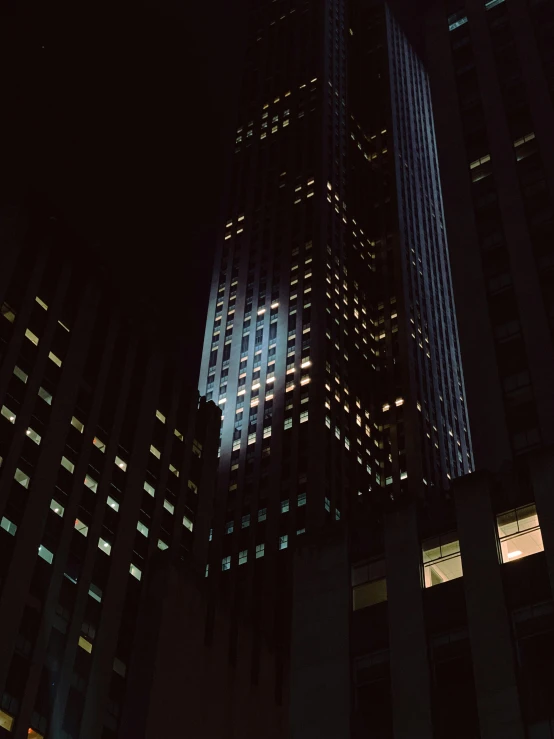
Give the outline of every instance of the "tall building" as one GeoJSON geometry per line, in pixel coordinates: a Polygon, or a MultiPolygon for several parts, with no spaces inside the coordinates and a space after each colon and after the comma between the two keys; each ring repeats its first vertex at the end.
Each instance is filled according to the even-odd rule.
{"type": "MultiPolygon", "coordinates": [[[[299,3],[252,2],[231,183],[214,266],[199,388],[223,409],[216,507],[209,558],[209,579],[214,593],[229,590],[236,595],[235,621],[251,610],[260,631],[270,633],[277,655],[277,693],[282,692],[289,633],[290,557],[286,554],[307,531],[365,510],[377,511],[390,500],[440,498],[450,479],[467,472],[472,464],[428,84],[425,72],[384,3],[303,0],[299,3]]],[[[231,627],[229,650],[241,649],[231,627]]]]}
{"type": "Polygon", "coordinates": [[[0,215],[0,456],[0,624],[3,636],[0,652],[0,736],[60,739],[108,739],[116,736],[125,699],[137,617],[147,599],[148,565],[154,554],[175,561],[205,558],[213,497],[220,411],[182,383],[182,366],[155,344],[146,316],[137,305],[118,304],[118,288],[91,257],[91,247],[48,212],[5,207],[0,215]]]}
{"type": "Polygon", "coordinates": [[[477,467],[498,468],[515,454],[554,442],[554,331],[554,226],[552,194],[554,190],[554,149],[551,133],[554,128],[554,6],[550,0],[448,0],[431,6],[426,21],[427,66],[432,85],[444,194],[469,409],[477,467]]]}

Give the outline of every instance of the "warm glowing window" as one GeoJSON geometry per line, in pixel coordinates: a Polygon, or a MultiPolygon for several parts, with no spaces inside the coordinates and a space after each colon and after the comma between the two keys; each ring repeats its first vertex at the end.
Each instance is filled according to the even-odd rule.
{"type": "Polygon", "coordinates": [[[459,542],[456,531],[423,541],[422,548],[424,571],[424,580],[426,588],[451,580],[462,577],[463,573],[459,542]]]}
{"type": "Polygon", "coordinates": [[[543,551],[544,549],[540,527],[535,504],[531,504],[504,513],[497,516],[497,524],[502,560],[505,563],[543,551]]]}
{"type": "Polygon", "coordinates": [[[0,710],[0,728],[1,728],[11,733],[13,727],[14,721],[14,717],[2,710],[0,710]]]}

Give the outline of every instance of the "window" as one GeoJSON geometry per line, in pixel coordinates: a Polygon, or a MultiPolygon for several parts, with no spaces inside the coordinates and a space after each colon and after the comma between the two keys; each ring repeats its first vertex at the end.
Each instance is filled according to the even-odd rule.
{"type": "Polygon", "coordinates": [[[387,600],[386,572],[385,559],[380,559],[354,566],[352,570],[353,602],[353,610],[359,610],[383,602],[387,600]]]}
{"type": "Polygon", "coordinates": [[[169,464],[169,468],[172,473],[177,477],[179,477],[179,471],[174,465],[170,464],[169,464]]]}
{"type": "Polygon", "coordinates": [[[476,182],[486,177],[492,173],[491,157],[488,154],[470,163],[470,170],[472,182],[476,182]]]}
{"type": "Polygon", "coordinates": [[[63,517],[64,512],[65,508],[54,499],[51,500],[50,508],[52,511],[61,517],[63,517]]]}
{"type": "Polygon", "coordinates": [[[38,304],[45,310],[48,310],[48,308],[47,304],[43,301],[42,301],[40,297],[36,296],[35,299],[38,304]]]}
{"type": "Polygon", "coordinates": [[[2,406],[1,413],[5,418],[7,418],[10,423],[15,423],[16,418],[16,414],[5,406],[2,406]]]}
{"type": "Polygon", "coordinates": [[[183,435],[178,429],[174,429],[174,434],[180,441],[184,441],[184,439],[183,435]]]}
{"type": "Polygon", "coordinates": [[[231,565],[231,558],[230,556],[226,556],[222,558],[222,571],[229,570],[231,565]]]}
{"type": "MultiPolygon", "coordinates": [[[[17,526],[11,521],[7,517],[2,517],[0,522],[0,526],[11,535],[14,536],[17,530],[17,526]]],[[[0,725],[1,727],[1,722],[0,725]]]]}
{"type": "Polygon", "coordinates": [[[118,467],[124,471],[126,471],[127,467],[127,463],[122,459],[118,456],[116,456],[115,459],[115,463],[118,467]]]}
{"type": "Polygon", "coordinates": [[[300,423],[304,423],[304,422],[308,421],[308,410],[301,412],[300,417],[300,423]]]}
{"type": "Polygon", "coordinates": [[[267,508],[261,508],[258,512],[258,522],[266,521],[267,517],[267,508]]]}
{"type": "Polygon", "coordinates": [[[108,496],[107,499],[107,503],[114,511],[118,512],[119,510],[119,502],[114,499],[110,496],[108,496]]]}
{"type": "Polygon", "coordinates": [[[92,643],[84,637],[80,635],[78,642],[79,647],[80,647],[90,654],[92,651],[92,643]]]}
{"type": "Polygon", "coordinates": [[[28,488],[30,483],[30,477],[17,467],[14,475],[14,479],[25,488],[28,488]]]}
{"type": "Polygon", "coordinates": [[[231,522],[227,522],[225,525],[225,534],[232,534],[234,529],[234,524],[232,520],[231,522]]]}
{"type": "Polygon", "coordinates": [[[449,31],[452,31],[468,22],[468,17],[463,15],[463,10],[449,16],[448,21],[449,27],[449,31]]]}
{"type": "Polygon", "coordinates": [[[290,429],[292,426],[292,418],[286,418],[284,421],[284,429],[290,429]]]}
{"type": "Polygon", "coordinates": [[[3,317],[7,319],[11,323],[13,323],[15,319],[15,312],[7,303],[3,303],[0,310],[3,317]]]}
{"type": "Polygon", "coordinates": [[[540,552],[544,550],[543,542],[535,504],[531,504],[507,512],[497,516],[497,523],[502,562],[505,563],[540,552]]]}
{"type": "Polygon", "coordinates": [[[167,543],[160,539],[158,539],[157,545],[160,550],[164,551],[168,549],[169,547],[169,545],[167,543]]]}
{"type": "Polygon", "coordinates": [[[183,524],[188,530],[192,532],[193,530],[193,522],[185,515],[183,518],[183,524]]]}
{"type": "Polygon", "coordinates": [[[141,580],[141,576],[142,576],[141,570],[133,564],[131,562],[129,570],[130,574],[134,577],[139,581],[141,580]]]}
{"type": "Polygon", "coordinates": [[[63,361],[52,352],[49,352],[49,359],[55,363],[58,367],[61,367],[63,361]]]}
{"type": "Polygon", "coordinates": [[[193,443],[192,450],[193,454],[200,458],[202,454],[202,444],[195,439],[194,438],[193,443]]]}
{"type": "Polygon", "coordinates": [[[38,394],[47,404],[51,405],[52,403],[53,396],[47,391],[43,388],[39,386],[38,394]]]}
{"type": "Polygon", "coordinates": [[[260,558],[264,556],[265,552],[265,545],[266,544],[262,543],[261,544],[257,544],[255,550],[255,559],[260,558]]]}
{"type": "Polygon", "coordinates": [[[84,424],[78,419],[77,419],[74,415],[71,420],[71,425],[77,429],[80,433],[84,433],[84,424]]]}
{"type": "Polygon", "coordinates": [[[170,514],[174,514],[174,505],[171,503],[166,499],[164,499],[164,507],[170,514]]]}
{"type": "Polygon", "coordinates": [[[191,480],[189,478],[188,483],[188,489],[192,492],[196,494],[198,493],[198,488],[196,484],[191,480]]]}
{"type": "Polygon", "coordinates": [[[47,562],[47,563],[52,564],[54,556],[52,552],[42,545],[40,545],[38,551],[38,555],[47,562]]]}
{"type": "Polygon", "coordinates": [[[96,492],[98,487],[98,482],[88,475],[85,476],[84,484],[90,489],[94,492],[96,492]]]}
{"type": "Polygon", "coordinates": [[[148,528],[145,524],[138,520],[137,525],[137,531],[141,533],[144,537],[148,537],[149,533],[149,529],[148,528]]]}
{"type": "Polygon", "coordinates": [[[86,537],[88,534],[88,530],[89,530],[88,526],[78,519],[76,519],[75,522],[74,526],[75,530],[79,532],[81,534],[86,537]]]}
{"type": "Polygon", "coordinates": [[[289,535],[285,534],[279,537],[279,550],[287,549],[288,545],[288,536],[289,535]]]}
{"type": "MultiPolygon", "coordinates": [[[[4,729],[9,732],[11,732],[13,727],[14,721],[14,717],[2,710],[0,710],[0,728],[4,729]]],[[[3,311],[6,304],[2,305],[2,311],[3,311]]]]}
{"type": "Polygon", "coordinates": [[[28,375],[22,369],[17,366],[15,366],[13,371],[14,375],[24,383],[26,384],[28,379],[28,375]]]}
{"type": "Polygon", "coordinates": [[[300,493],[298,496],[297,503],[298,507],[300,507],[306,505],[306,493],[300,493]]]}
{"type": "Polygon", "coordinates": [[[243,529],[249,527],[250,523],[250,514],[245,514],[247,515],[242,516],[241,527],[243,529]]]}
{"type": "Polygon", "coordinates": [[[30,427],[26,430],[26,434],[35,444],[39,445],[41,441],[41,436],[35,431],[30,427]]]}
{"type": "Polygon", "coordinates": [[[156,410],[156,418],[165,424],[166,423],[166,419],[165,415],[158,410],[156,410]]]}
{"type": "Polygon", "coordinates": [[[102,591],[99,587],[92,583],[91,584],[88,592],[89,596],[96,600],[97,602],[101,602],[102,600],[102,591]]]}
{"type": "Polygon", "coordinates": [[[31,331],[27,328],[25,332],[25,337],[29,339],[35,346],[38,346],[39,342],[39,338],[31,331]]]}
{"type": "Polygon", "coordinates": [[[105,443],[101,441],[98,437],[94,437],[93,442],[93,443],[100,451],[104,453],[106,449],[106,447],[105,443]]]}
{"type": "Polygon", "coordinates": [[[424,583],[426,588],[451,580],[456,579],[463,576],[462,563],[458,538],[456,531],[423,541],[422,550],[424,569],[424,583]]]}
{"type": "Polygon", "coordinates": [[[109,555],[111,554],[111,544],[107,541],[101,538],[99,538],[98,544],[98,548],[102,551],[109,555]]]}
{"type": "Polygon", "coordinates": [[[27,739],[44,739],[44,736],[34,729],[29,727],[27,735],[27,739]]]}
{"type": "Polygon", "coordinates": [[[155,495],[155,491],[154,487],[147,482],[144,482],[144,486],[143,484],[144,489],[150,496],[154,497],[155,495]]]}
{"type": "Polygon", "coordinates": [[[238,564],[241,565],[246,563],[247,561],[248,554],[248,550],[241,550],[243,551],[239,551],[238,564]]]}
{"type": "Polygon", "coordinates": [[[68,459],[64,456],[62,456],[61,465],[67,470],[71,473],[73,473],[75,468],[74,464],[68,459]]]}
{"type": "Polygon", "coordinates": [[[283,513],[288,512],[290,507],[288,498],[287,500],[285,500],[281,501],[281,513],[283,513]]]}
{"type": "Polygon", "coordinates": [[[161,454],[159,450],[153,445],[150,445],[150,452],[158,459],[160,459],[161,458],[161,454]]]}

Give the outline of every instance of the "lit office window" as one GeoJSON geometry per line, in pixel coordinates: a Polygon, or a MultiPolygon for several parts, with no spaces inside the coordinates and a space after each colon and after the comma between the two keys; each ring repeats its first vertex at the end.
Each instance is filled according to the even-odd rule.
{"type": "Polygon", "coordinates": [[[39,337],[36,336],[33,332],[28,329],[26,329],[25,334],[26,338],[27,338],[36,346],[38,346],[39,342],[39,337]]]}
{"type": "Polygon", "coordinates": [[[155,488],[147,482],[146,483],[145,481],[143,486],[145,491],[152,497],[156,496],[155,495],[155,488]]]}
{"type": "Polygon", "coordinates": [[[54,556],[52,552],[42,545],[40,545],[38,551],[39,556],[49,564],[52,564],[54,556]]]}
{"type": "Polygon", "coordinates": [[[129,570],[131,575],[137,579],[139,582],[141,579],[142,573],[140,569],[134,565],[132,563],[129,570]]]}
{"type": "Polygon", "coordinates": [[[127,463],[122,459],[118,456],[116,456],[115,459],[115,463],[118,467],[124,471],[126,471],[127,467],[127,463]]]}
{"type": "Polygon", "coordinates": [[[58,357],[52,352],[50,351],[48,356],[51,361],[55,363],[58,367],[62,367],[62,360],[58,357]]]}
{"type": "Polygon", "coordinates": [[[49,405],[53,404],[52,403],[53,396],[47,391],[43,388],[39,386],[38,395],[49,405]]]}
{"type": "Polygon", "coordinates": [[[239,551],[238,564],[241,565],[246,563],[247,562],[248,554],[248,550],[241,550],[243,551],[239,551]]]}
{"type": "Polygon", "coordinates": [[[497,515],[497,524],[502,560],[505,563],[543,551],[544,549],[540,527],[535,504],[531,504],[497,515]]]}
{"type": "Polygon", "coordinates": [[[230,569],[231,563],[231,558],[230,556],[226,556],[222,558],[222,569],[223,571],[228,570],[230,569]]]}
{"type": "Polygon", "coordinates": [[[80,433],[84,433],[84,424],[78,419],[74,416],[72,416],[71,423],[71,425],[77,429],[80,433]]]}
{"type": "Polygon", "coordinates": [[[458,537],[456,531],[423,541],[422,552],[424,568],[424,580],[426,588],[451,580],[456,579],[463,576],[462,564],[458,537]]]}
{"type": "Polygon", "coordinates": [[[111,544],[107,541],[101,538],[99,538],[98,544],[98,548],[102,551],[108,555],[112,554],[111,553],[111,544]]]}
{"type": "Polygon", "coordinates": [[[93,646],[91,642],[89,640],[82,636],[80,636],[78,642],[79,647],[80,647],[90,654],[92,651],[93,646]]]}
{"type": "Polygon", "coordinates": [[[6,517],[2,517],[0,523],[0,527],[7,531],[10,535],[14,536],[17,530],[17,525],[15,524],[6,517]]]}
{"type": "Polygon", "coordinates": [[[138,520],[137,525],[137,529],[143,536],[148,537],[149,533],[149,529],[148,528],[145,524],[138,520]]]}
{"type": "Polygon", "coordinates": [[[50,508],[52,511],[61,517],[63,517],[64,513],[65,510],[63,506],[54,499],[51,500],[50,508]]]}
{"type": "Polygon", "coordinates": [[[17,467],[14,475],[14,479],[25,488],[28,488],[30,483],[30,477],[17,467]]]}
{"type": "Polygon", "coordinates": [[[5,406],[2,406],[1,413],[11,424],[15,423],[16,418],[16,414],[5,406]]]}
{"type": "Polygon", "coordinates": [[[0,311],[3,317],[7,319],[11,323],[13,323],[15,319],[15,312],[7,303],[3,303],[1,307],[0,311]]]}
{"type": "Polygon", "coordinates": [[[288,548],[288,536],[286,533],[285,535],[281,535],[279,538],[279,549],[282,550],[288,548]]]}
{"type": "Polygon", "coordinates": [[[384,559],[381,559],[354,566],[352,570],[353,602],[353,610],[359,610],[383,602],[387,600],[386,568],[384,559]]]}
{"type": "Polygon", "coordinates": [[[183,524],[188,530],[192,532],[193,531],[194,525],[192,521],[185,515],[184,517],[183,515],[183,524]]]}
{"type": "Polygon", "coordinates": [[[26,434],[32,441],[38,445],[41,443],[41,436],[35,431],[30,427],[26,430],[26,434]]]}
{"type": "Polygon", "coordinates": [[[75,468],[75,465],[68,459],[64,456],[62,456],[61,465],[67,470],[71,473],[73,473],[75,468]]]}
{"type": "Polygon", "coordinates": [[[85,476],[84,484],[90,489],[94,492],[97,492],[98,485],[97,481],[88,475],[85,476]]]}
{"type": "Polygon", "coordinates": [[[75,522],[74,527],[76,531],[77,531],[84,536],[87,537],[89,528],[88,526],[78,519],[76,519],[75,522]]]}
{"type": "Polygon", "coordinates": [[[45,310],[48,310],[48,308],[47,304],[43,301],[42,301],[40,297],[36,296],[35,299],[38,304],[45,310]]]}
{"type": "Polygon", "coordinates": [[[156,418],[165,424],[166,423],[166,419],[165,415],[158,410],[156,410],[156,418]]]}
{"type": "Polygon", "coordinates": [[[2,710],[0,710],[0,727],[8,732],[11,732],[13,727],[14,721],[14,717],[2,710]]]}

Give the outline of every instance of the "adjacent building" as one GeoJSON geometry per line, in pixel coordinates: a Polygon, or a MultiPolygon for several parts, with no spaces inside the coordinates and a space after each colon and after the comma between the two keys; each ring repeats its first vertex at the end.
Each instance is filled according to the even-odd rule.
{"type": "Polygon", "coordinates": [[[47,210],[6,207],[1,212],[0,305],[0,623],[3,635],[0,651],[0,732],[1,736],[66,739],[107,739],[117,736],[126,695],[137,617],[147,599],[148,563],[155,554],[172,563],[205,561],[214,489],[220,410],[183,385],[180,364],[156,344],[145,314],[135,305],[118,304],[117,283],[92,260],[90,246],[47,210]]]}
{"type": "Polygon", "coordinates": [[[427,68],[431,79],[454,282],[469,409],[477,467],[499,468],[513,456],[554,441],[554,331],[554,226],[552,193],[554,189],[554,106],[554,6],[550,0],[443,0],[432,4],[425,23],[427,68]]]}

